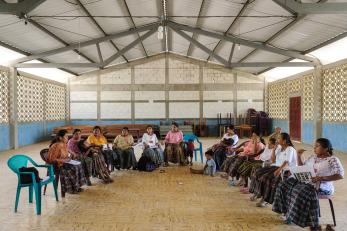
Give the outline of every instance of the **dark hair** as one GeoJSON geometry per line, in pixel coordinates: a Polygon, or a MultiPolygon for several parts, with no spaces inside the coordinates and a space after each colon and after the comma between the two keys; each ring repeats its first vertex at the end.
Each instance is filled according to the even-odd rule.
{"type": "Polygon", "coordinates": [[[82,132],[81,131],[80,129],[74,129],[73,134],[73,135],[78,132],[82,132]]]}
{"type": "Polygon", "coordinates": [[[123,127],[122,131],[123,130],[125,130],[129,131],[129,128],[127,127],[123,127]]]}
{"type": "Polygon", "coordinates": [[[87,151],[87,150],[84,145],[85,139],[82,139],[78,141],[77,146],[79,150],[83,153],[87,151]]]}
{"type": "Polygon", "coordinates": [[[290,135],[287,133],[281,133],[281,137],[285,142],[288,146],[294,147],[294,146],[290,138],[290,135]]]}
{"type": "Polygon", "coordinates": [[[260,137],[260,142],[265,145],[266,145],[265,141],[263,137],[260,137]]]}
{"type": "Polygon", "coordinates": [[[93,131],[98,129],[98,131],[99,129],[101,133],[101,127],[99,126],[94,126],[93,129],[93,131]]]}
{"type": "Polygon", "coordinates": [[[251,132],[255,134],[259,137],[260,137],[260,133],[257,131],[256,131],[251,132]]]}
{"type": "Polygon", "coordinates": [[[153,126],[151,125],[147,125],[146,129],[151,128],[153,129],[153,126]]]}
{"type": "Polygon", "coordinates": [[[274,145],[275,143],[276,145],[276,139],[274,138],[270,138],[269,141],[269,143],[274,145]]]}
{"type": "Polygon", "coordinates": [[[319,138],[315,141],[318,143],[325,149],[327,149],[328,152],[332,157],[333,153],[333,148],[331,143],[329,139],[323,138],[319,138]]]}
{"type": "Polygon", "coordinates": [[[60,141],[60,139],[64,137],[66,135],[67,131],[66,129],[62,129],[61,131],[60,129],[54,138],[51,142],[50,146],[48,147],[50,147],[54,144],[60,141]]]}
{"type": "Polygon", "coordinates": [[[228,129],[234,130],[235,128],[233,124],[231,124],[227,126],[227,130],[228,129]]]}
{"type": "Polygon", "coordinates": [[[177,122],[172,122],[172,125],[176,126],[178,129],[179,126],[177,122]]]}

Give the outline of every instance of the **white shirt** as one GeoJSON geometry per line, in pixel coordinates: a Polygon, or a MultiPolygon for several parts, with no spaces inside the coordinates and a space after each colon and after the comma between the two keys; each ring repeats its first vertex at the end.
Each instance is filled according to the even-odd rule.
{"type": "Polygon", "coordinates": [[[238,142],[239,139],[237,134],[231,135],[231,136],[227,133],[225,133],[222,138],[222,140],[225,139],[231,139],[229,138],[233,139],[233,143],[232,147],[235,147],[238,142]]]}
{"type": "Polygon", "coordinates": [[[149,135],[148,133],[144,133],[142,137],[142,143],[147,145],[151,148],[157,148],[158,146],[157,147],[158,140],[156,136],[156,134],[149,135]]]}
{"type": "Polygon", "coordinates": [[[266,146],[262,154],[260,155],[259,159],[263,161],[263,162],[271,160],[272,153],[273,149],[269,149],[268,146],[266,146]]]}
{"type": "MultiPolygon", "coordinates": [[[[339,175],[344,176],[344,170],[342,165],[340,161],[337,157],[333,156],[328,157],[324,158],[319,158],[315,155],[311,155],[304,163],[304,165],[311,166],[314,170],[316,174],[316,176],[331,176],[337,174],[341,174],[339,175]]],[[[334,193],[334,189],[333,182],[329,181],[322,181],[319,187],[324,191],[329,192],[329,194],[333,194],[334,193]]]]}
{"type": "Polygon", "coordinates": [[[288,167],[298,166],[297,165],[297,155],[296,151],[293,146],[289,146],[284,150],[281,149],[283,148],[279,145],[275,151],[276,159],[274,165],[280,167],[286,160],[288,163],[288,167]]]}

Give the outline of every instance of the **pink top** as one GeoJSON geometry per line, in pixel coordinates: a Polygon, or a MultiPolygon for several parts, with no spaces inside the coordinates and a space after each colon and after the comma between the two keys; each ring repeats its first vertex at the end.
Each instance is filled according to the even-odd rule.
{"type": "Polygon", "coordinates": [[[174,144],[181,143],[179,142],[183,141],[183,133],[181,131],[175,132],[169,131],[166,136],[165,138],[165,142],[167,143],[174,144]]]}
{"type": "MultiPolygon", "coordinates": [[[[259,151],[265,148],[265,145],[263,143],[259,142],[256,145],[256,153],[252,153],[254,152],[254,146],[253,141],[250,141],[245,144],[244,149],[242,154],[245,156],[257,154],[259,151]]],[[[256,158],[258,158],[257,156],[256,158]]]]}

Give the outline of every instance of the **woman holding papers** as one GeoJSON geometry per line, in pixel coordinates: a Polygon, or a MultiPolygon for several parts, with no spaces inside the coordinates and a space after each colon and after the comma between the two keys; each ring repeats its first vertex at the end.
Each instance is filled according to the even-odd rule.
{"type": "Polygon", "coordinates": [[[60,130],[57,134],[55,138],[52,142],[49,149],[48,156],[48,161],[53,164],[60,169],[60,173],[61,185],[62,191],[74,194],[83,191],[81,187],[86,183],[86,179],[84,173],[81,163],[77,161],[71,161],[68,150],[67,144],[68,138],[66,130],[60,130]]]}
{"type": "Polygon", "coordinates": [[[147,133],[144,133],[143,138],[142,136],[143,151],[143,155],[148,157],[155,163],[157,167],[164,163],[164,158],[163,151],[161,148],[158,140],[156,135],[153,131],[153,127],[150,125],[148,125],[146,131],[147,129],[147,133]]]}
{"type": "Polygon", "coordinates": [[[300,181],[294,177],[289,178],[281,183],[278,187],[275,196],[273,211],[278,213],[285,214],[286,222],[287,224],[293,223],[302,227],[309,226],[313,230],[321,230],[319,223],[319,195],[332,195],[334,192],[334,187],[332,182],[343,178],[344,174],[344,170],[339,159],[333,155],[333,149],[329,140],[324,138],[318,138],[314,146],[314,155],[312,155],[305,161],[302,160],[303,149],[299,150],[297,154],[299,166],[307,166],[308,168],[306,174],[312,176],[310,183],[300,181]]]}

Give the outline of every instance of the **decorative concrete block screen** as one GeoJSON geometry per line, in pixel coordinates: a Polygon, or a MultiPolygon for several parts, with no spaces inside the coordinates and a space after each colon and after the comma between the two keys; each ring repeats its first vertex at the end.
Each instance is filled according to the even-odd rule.
{"type": "Polygon", "coordinates": [[[304,76],[302,82],[303,80],[303,106],[302,104],[303,112],[303,119],[306,120],[313,120],[314,118],[314,77],[311,73],[311,75],[304,76]]]}
{"type": "Polygon", "coordinates": [[[347,121],[347,64],[345,65],[329,69],[324,71],[323,88],[323,120],[327,121],[338,122],[342,122],[347,121]]]}
{"type": "Polygon", "coordinates": [[[29,122],[44,121],[44,82],[42,81],[29,78],[22,76],[18,76],[17,81],[17,96],[18,106],[17,108],[18,112],[17,117],[18,115],[18,122],[29,122]]]}
{"type": "Polygon", "coordinates": [[[288,100],[287,85],[287,81],[280,81],[282,82],[278,82],[270,84],[269,83],[268,90],[268,112],[270,117],[276,119],[288,119],[288,100]]]}
{"type": "Polygon", "coordinates": [[[2,70],[0,66],[0,123],[8,123],[9,121],[9,74],[10,74],[8,70],[3,69],[2,70]]]}
{"type": "Polygon", "coordinates": [[[45,83],[45,96],[46,94],[45,101],[45,109],[46,107],[45,119],[49,121],[65,120],[66,116],[66,87],[50,83],[45,83]]]}
{"type": "Polygon", "coordinates": [[[17,112],[18,122],[34,122],[46,120],[52,121],[65,120],[66,116],[66,87],[62,85],[55,84],[47,81],[35,79],[27,77],[21,76],[17,76],[17,112]]]}

